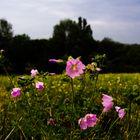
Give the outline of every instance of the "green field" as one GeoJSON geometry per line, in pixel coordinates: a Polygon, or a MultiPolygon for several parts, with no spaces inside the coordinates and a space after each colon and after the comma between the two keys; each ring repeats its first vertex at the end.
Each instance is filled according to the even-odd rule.
{"type": "Polygon", "coordinates": [[[72,81],[68,76],[64,75],[55,75],[41,74],[34,79],[30,78],[30,75],[22,76],[9,77],[5,76],[0,76],[0,120],[0,139],[38,139],[49,140],[56,139],[64,140],[73,139],[77,140],[84,139],[91,139],[99,140],[97,139],[112,140],[140,140],[140,73],[129,74],[125,73],[126,74],[106,74],[92,75],[86,74],[76,78],[72,81]],[[102,94],[106,94],[113,97],[114,106],[120,106],[126,110],[126,114],[123,120],[119,120],[116,113],[114,109],[102,115],[101,115],[103,108],[102,103],[102,94]],[[97,114],[98,117],[101,117],[99,123],[95,127],[84,130],[80,130],[78,123],[78,119],[82,117],[88,113],[92,113],[97,114]],[[15,99],[11,98],[11,93],[13,86],[22,88],[21,96],[15,99]],[[44,90],[39,92],[34,87],[34,81],[43,81],[45,86],[44,90]],[[49,118],[53,118],[53,122],[49,122],[49,118]]]}

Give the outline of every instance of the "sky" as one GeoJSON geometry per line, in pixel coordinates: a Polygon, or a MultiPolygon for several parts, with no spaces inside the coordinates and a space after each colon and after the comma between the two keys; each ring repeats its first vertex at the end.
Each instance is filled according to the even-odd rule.
{"type": "Polygon", "coordinates": [[[110,38],[115,41],[123,43],[133,44],[135,43],[140,44],[140,0],[1,0],[0,5],[0,19],[4,18],[10,23],[12,24],[14,35],[25,34],[29,35],[31,39],[48,39],[52,37],[53,31],[54,26],[60,22],[60,20],[69,19],[73,20],[77,22],[79,17],[85,18],[90,25],[92,29],[93,33],[93,38],[96,40],[101,40],[106,37],[110,38]]]}

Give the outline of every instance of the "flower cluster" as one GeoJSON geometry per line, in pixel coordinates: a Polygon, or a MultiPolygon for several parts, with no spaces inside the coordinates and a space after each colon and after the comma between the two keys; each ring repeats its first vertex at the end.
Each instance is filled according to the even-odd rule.
{"type": "MultiPolygon", "coordinates": [[[[66,74],[72,78],[72,79],[83,74],[86,67],[85,66],[79,59],[80,58],[73,59],[75,58],[72,58],[68,60],[66,64],[66,74]]],[[[82,130],[84,130],[90,127],[94,127],[100,119],[100,116],[99,119],[97,118],[96,114],[86,114],[84,117],[79,119],[78,122],[79,125],[82,130]]],[[[104,94],[102,94],[102,102],[103,108],[104,106],[102,113],[107,112],[111,110],[114,104],[113,102],[113,98],[111,96],[104,94]]],[[[121,119],[123,119],[126,113],[125,110],[118,106],[115,106],[115,109],[118,114],[118,117],[121,119]]],[[[17,88],[13,88],[12,93],[11,91],[11,96],[13,97],[17,97],[21,95],[21,90],[18,86],[17,88]]],[[[44,88],[44,83],[40,81],[36,81],[38,82],[35,82],[35,87],[38,91],[42,91],[44,88]]],[[[96,68],[97,72],[98,71],[102,70],[96,66],[95,63],[93,63],[87,67],[88,69],[93,70],[96,68]]],[[[38,73],[38,70],[36,69],[32,69],[31,72],[31,77],[36,77],[38,73]]],[[[50,59],[49,62],[58,63],[63,62],[62,60],[50,59]]],[[[49,124],[54,125],[54,119],[50,118],[49,120],[49,124]]]]}
{"type": "Polygon", "coordinates": [[[97,68],[97,63],[93,62],[92,63],[87,65],[86,67],[88,70],[100,72],[102,69],[98,67],[97,68]]]}
{"type": "MultiPolygon", "coordinates": [[[[18,86],[17,88],[13,88],[11,94],[12,97],[17,97],[21,95],[21,90],[18,86]]],[[[35,83],[35,86],[38,91],[42,91],[44,88],[44,83],[39,81],[35,83]]],[[[33,77],[37,76],[38,72],[38,70],[36,69],[32,69],[31,72],[31,77],[33,77]]]]}
{"type": "MultiPolygon", "coordinates": [[[[113,105],[113,98],[111,96],[104,94],[103,93],[102,102],[103,108],[104,106],[103,112],[107,112],[112,109],[113,105]]],[[[118,117],[121,119],[123,119],[125,115],[126,114],[125,109],[121,109],[121,107],[115,106],[116,112],[118,112],[118,117]]]]}

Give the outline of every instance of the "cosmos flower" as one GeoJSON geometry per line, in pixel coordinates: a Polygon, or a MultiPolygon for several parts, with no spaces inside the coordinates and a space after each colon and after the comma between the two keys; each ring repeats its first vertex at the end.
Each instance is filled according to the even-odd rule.
{"type": "Polygon", "coordinates": [[[102,103],[103,107],[104,107],[103,112],[107,112],[112,108],[113,104],[112,100],[114,99],[110,96],[105,94],[101,94],[103,95],[102,99],[102,103]]]}
{"type": "Polygon", "coordinates": [[[21,95],[21,89],[19,88],[13,88],[11,94],[12,97],[16,97],[21,95]]]}
{"type": "Polygon", "coordinates": [[[31,72],[31,76],[34,77],[37,75],[38,71],[37,69],[32,69],[31,72]]]}
{"type": "Polygon", "coordinates": [[[124,109],[120,109],[122,108],[117,106],[115,107],[116,111],[117,113],[118,111],[118,117],[121,119],[123,119],[126,113],[124,109]]]}
{"type": "Polygon", "coordinates": [[[96,125],[98,118],[97,120],[96,114],[87,114],[85,117],[87,125],[87,127],[92,127],[96,125]]]}
{"type": "Polygon", "coordinates": [[[38,82],[40,81],[36,82],[35,86],[38,90],[39,91],[43,90],[44,88],[44,86],[43,82],[38,82]]]}
{"type": "Polygon", "coordinates": [[[86,114],[84,118],[80,118],[78,121],[78,123],[81,129],[84,130],[88,128],[89,127],[94,127],[96,124],[98,120],[96,116],[96,114],[86,114]]]}
{"type": "Polygon", "coordinates": [[[78,76],[83,73],[84,68],[85,70],[85,66],[78,58],[76,59],[72,59],[74,58],[71,59],[67,61],[66,70],[66,74],[72,78],[74,78],[78,76]]]}

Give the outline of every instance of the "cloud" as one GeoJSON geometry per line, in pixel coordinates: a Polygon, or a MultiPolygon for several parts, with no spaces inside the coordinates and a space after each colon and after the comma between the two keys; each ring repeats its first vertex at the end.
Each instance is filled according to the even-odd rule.
{"type": "Polygon", "coordinates": [[[94,38],[100,40],[105,37],[109,37],[115,40],[120,41],[126,43],[126,42],[131,43],[140,43],[139,36],[140,36],[140,32],[138,28],[140,24],[140,0],[116,0],[118,1],[110,0],[2,0],[0,7],[0,18],[6,18],[13,26],[15,34],[20,34],[24,33],[28,34],[32,38],[47,38],[51,37],[53,31],[53,27],[61,20],[68,18],[72,19],[77,21],[78,17],[81,16],[86,19],[91,26],[93,30],[93,34],[94,38]]]}

